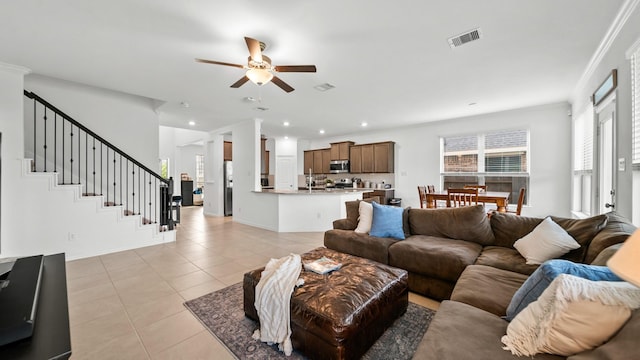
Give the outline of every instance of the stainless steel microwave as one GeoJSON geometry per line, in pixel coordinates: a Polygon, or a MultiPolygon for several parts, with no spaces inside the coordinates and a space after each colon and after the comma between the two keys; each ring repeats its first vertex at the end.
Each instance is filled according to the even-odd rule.
{"type": "Polygon", "coordinates": [[[349,171],[349,160],[332,160],[334,161],[330,161],[330,173],[348,173],[349,171]]]}

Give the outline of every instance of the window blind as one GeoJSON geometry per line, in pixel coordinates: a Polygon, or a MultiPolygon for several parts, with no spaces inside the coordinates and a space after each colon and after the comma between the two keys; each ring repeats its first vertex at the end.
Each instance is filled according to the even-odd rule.
{"type": "Polygon", "coordinates": [[[633,53],[631,57],[632,105],[632,130],[633,134],[632,149],[632,163],[640,165],[640,46],[633,53]]]}
{"type": "Polygon", "coordinates": [[[593,170],[593,132],[594,128],[593,117],[593,107],[590,102],[585,109],[578,116],[574,121],[574,170],[579,171],[593,170]]]}

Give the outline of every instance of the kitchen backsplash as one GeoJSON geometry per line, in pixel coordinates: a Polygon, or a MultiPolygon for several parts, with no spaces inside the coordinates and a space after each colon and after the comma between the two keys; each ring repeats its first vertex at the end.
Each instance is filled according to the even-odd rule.
{"type": "MultiPolygon", "coordinates": [[[[395,174],[391,173],[377,174],[356,174],[344,173],[342,174],[333,174],[321,175],[322,179],[323,178],[329,179],[335,182],[340,181],[338,180],[346,178],[350,179],[357,178],[364,182],[368,181],[371,185],[369,186],[373,188],[374,184],[385,182],[385,184],[391,184],[392,188],[394,185],[395,174]]],[[[305,186],[306,180],[306,175],[298,175],[298,182],[299,186],[305,186]]]]}

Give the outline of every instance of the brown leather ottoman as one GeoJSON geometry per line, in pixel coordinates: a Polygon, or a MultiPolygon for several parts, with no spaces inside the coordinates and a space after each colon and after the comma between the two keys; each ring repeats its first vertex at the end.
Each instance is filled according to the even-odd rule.
{"type": "MultiPolygon", "coordinates": [[[[292,341],[294,349],[313,359],[359,359],[394,321],[406,311],[408,304],[407,272],[369,260],[323,248],[318,248],[301,255],[303,263],[325,256],[343,264],[339,270],[323,275],[303,270],[300,275],[305,281],[304,285],[294,290],[291,301],[291,315],[292,341]]],[[[243,282],[244,296],[244,311],[246,316],[254,320],[259,321],[254,304],[255,296],[255,289],[264,268],[245,273],[243,282]]]]}

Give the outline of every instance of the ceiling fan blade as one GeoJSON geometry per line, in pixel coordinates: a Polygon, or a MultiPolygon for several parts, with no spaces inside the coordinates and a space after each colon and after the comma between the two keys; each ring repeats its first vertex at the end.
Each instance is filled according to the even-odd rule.
{"type": "Polygon", "coordinates": [[[251,57],[254,62],[258,63],[262,63],[263,59],[262,58],[262,54],[261,50],[260,43],[259,41],[245,36],[245,40],[251,57]]]}
{"type": "Polygon", "coordinates": [[[314,65],[279,65],[274,67],[274,70],[278,72],[316,72],[316,66],[314,65]]]}
{"type": "Polygon", "coordinates": [[[244,65],[229,63],[216,61],[210,60],[200,59],[196,58],[195,61],[197,62],[211,64],[222,65],[236,67],[240,68],[244,68],[244,65]]]}
{"type": "Polygon", "coordinates": [[[248,81],[249,81],[249,78],[245,76],[244,76],[236,82],[229,87],[234,88],[238,88],[244,84],[248,81]]]}
{"type": "Polygon", "coordinates": [[[286,92],[289,93],[295,90],[293,88],[282,80],[276,76],[272,76],[274,77],[271,79],[271,83],[272,82],[286,92]]]}

